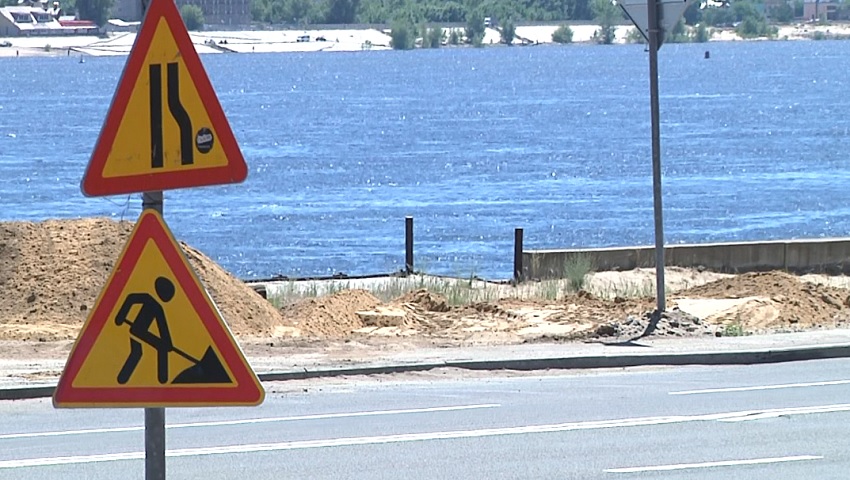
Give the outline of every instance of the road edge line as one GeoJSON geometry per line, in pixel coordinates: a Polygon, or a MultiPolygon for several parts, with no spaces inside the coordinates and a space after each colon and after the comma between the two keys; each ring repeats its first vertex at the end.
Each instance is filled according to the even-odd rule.
{"type": "MultiPolygon", "coordinates": [[[[644,366],[723,365],[749,365],[850,357],[850,343],[825,346],[790,347],[771,349],[728,352],[672,353],[659,353],[585,356],[473,361],[456,361],[319,369],[311,370],[306,368],[301,370],[259,373],[259,381],[266,382],[347,376],[378,375],[397,373],[423,372],[441,368],[454,368],[481,371],[509,370],[522,371],[617,368],[644,366]]],[[[18,400],[51,397],[56,387],[51,385],[0,388],[0,400],[18,400]]]]}

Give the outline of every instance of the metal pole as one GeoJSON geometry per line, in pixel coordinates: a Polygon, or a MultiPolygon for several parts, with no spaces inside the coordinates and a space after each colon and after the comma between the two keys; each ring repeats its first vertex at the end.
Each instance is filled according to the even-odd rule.
{"type": "MultiPolygon", "coordinates": [[[[145,480],[166,480],[166,470],[165,457],[166,445],[165,422],[165,408],[145,408],[144,412],[145,420],[145,480]]],[[[152,191],[142,193],[142,208],[156,210],[161,216],[163,213],[163,191],[152,191]]],[[[150,0],[140,0],[142,22],[144,23],[150,0]]]]}
{"type": "Polygon", "coordinates": [[[162,215],[163,213],[163,191],[155,191],[153,192],[146,192],[142,194],[142,209],[151,209],[156,211],[162,215]]]}
{"type": "Polygon", "coordinates": [[[523,228],[515,228],[514,251],[514,266],[513,279],[515,284],[518,284],[522,282],[523,270],[522,256],[523,246],[523,228]]]}
{"type": "Polygon", "coordinates": [[[405,271],[408,275],[414,273],[414,257],[413,255],[414,243],[413,216],[407,216],[405,219],[405,271]]]}
{"type": "MultiPolygon", "coordinates": [[[[145,408],[145,480],[166,480],[165,456],[165,408],[145,408]]],[[[153,192],[146,192],[142,194],[142,209],[151,209],[163,214],[163,192],[158,190],[153,192]]]]}
{"type": "Polygon", "coordinates": [[[165,408],[145,408],[145,480],[165,480],[166,476],[165,461],[165,408]]]}
{"type": "Polygon", "coordinates": [[[659,92],[658,83],[658,69],[659,27],[658,10],[656,0],[647,0],[648,16],[650,87],[651,107],[652,161],[654,208],[656,269],[656,289],[657,309],[659,313],[666,311],[664,268],[665,264],[664,253],[663,219],[662,200],[661,172],[659,92]]]}

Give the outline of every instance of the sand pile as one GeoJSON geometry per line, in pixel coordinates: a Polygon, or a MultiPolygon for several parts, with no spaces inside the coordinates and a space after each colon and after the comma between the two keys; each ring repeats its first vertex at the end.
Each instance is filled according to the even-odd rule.
{"type": "MultiPolygon", "coordinates": [[[[236,336],[266,339],[285,336],[303,336],[329,341],[369,337],[375,339],[414,336],[432,344],[452,345],[600,339],[609,340],[627,339],[644,333],[655,307],[654,298],[600,298],[584,291],[550,300],[508,298],[452,307],[443,295],[419,288],[385,304],[366,290],[345,290],[324,297],[306,299],[278,309],[193,247],[183,244],[184,252],[236,336]]],[[[46,341],[75,339],[132,230],[132,223],[100,219],[0,223],[0,340],[27,340],[46,341]]],[[[669,295],[667,312],[652,335],[678,336],[709,335],[733,324],[742,332],[783,331],[847,326],[850,315],[850,290],[802,281],[797,277],[779,272],[745,274],[709,281],[717,277],[699,277],[701,285],[669,295]]],[[[616,285],[645,284],[644,272],[616,272],[616,285]]],[[[535,286],[530,283],[517,289],[535,286]]]]}
{"type": "Polygon", "coordinates": [[[300,330],[302,335],[332,338],[339,338],[347,336],[356,330],[365,327],[363,320],[357,315],[357,311],[366,311],[374,309],[381,304],[380,300],[366,290],[345,290],[320,298],[310,298],[304,299],[282,308],[281,313],[287,322],[300,330]]]}
{"type": "MultiPolygon", "coordinates": [[[[45,341],[74,339],[97,298],[132,229],[132,222],[118,222],[104,218],[72,220],[53,220],[42,222],[0,222],[0,339],[45,341]]],[[[183,245],[190,262],[215,301],[234,334],[245,336],[265,336],[283,323],[282,317],[268,302],[195,249],[183,245]]]]}
{"type": "MultiPolygon", "coordinates": [[[[459,306],[450,306],[444,296],[422,289],[408,293],[390,302],[373,306],[368,309],[354,312],[364,325],[349,332],[358,335],[394,337],[415,335],[456,344],[511,343],[532,340],[563,340],[583,338],[593,334],[598,325],[626,320],[652,310],[652,303],[647,300],[624,300],[608,301],[596,298],[585,291],[556,302],[510,299],[504,299],[497,302],[481,302],[459,306]]],[[[322,303],[322,299],[312,301],[313,305],[322,303]]]]}
{"type": "Polygon", "coordinates": [[[183,250],[189,261],[234,334],[240,336],[266,337],[275,335],[280,330],[280,326],[289,326],[280,313],[273,305],[253,290],[196,249],[180,241],[183,250]]]}
{"type": "Polygon", "coordinates": [[[738,302],[729,302],[730,307],[702,319],[707,322],[721,325],[740,324],[747,332],[773,331],[791,331],[817,328],[846,326],[850,317],[850,290],[802,281],[797,277],[783,272],[765,272],[761,273],[750,273],[728,278],[676,293],[676,298],[738,299],[738,302]]]}

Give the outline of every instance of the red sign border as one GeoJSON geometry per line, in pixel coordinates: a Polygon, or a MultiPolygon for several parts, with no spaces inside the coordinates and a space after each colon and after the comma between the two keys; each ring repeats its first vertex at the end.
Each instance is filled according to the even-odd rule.
{"type": "Polygon", "coordinates": [[[243,182],[247,176],[247,166],[229,124],[177,8],[174,0],[152,0],[150,4],[122,75],[85,174],[81,183],[81,190],[85,196],[101,196],[235,183],[243,182]],[[165,19],[194,85],[205,106],[214,131],[228,161],[227,165],[217,167],[197,168],[181,171],[139,174],[116,177],[104,177],[103,172],[115,141],[119,128],[125,117],[128,104],[137,83],[160,19],[165,19]]]}
{"type": "Polygon", "coordinates": [[[264,400],[265,392],[199,280],[161,216],[153,210],[144,210],[137,223],[91,313],[84,325],[70,354],[53,396],[54,407],[136,407],[258,405],[264,400]],[[183,386],[141,387],[127,386],[105,387],[75,387],[73,383],[91,351],[126,285],[135,269],[148,240],[153,240],[171,269],[179,286],[185,293],[222,357],[222,361],[231,371],[236,387],[212,386],[183,386]]]}

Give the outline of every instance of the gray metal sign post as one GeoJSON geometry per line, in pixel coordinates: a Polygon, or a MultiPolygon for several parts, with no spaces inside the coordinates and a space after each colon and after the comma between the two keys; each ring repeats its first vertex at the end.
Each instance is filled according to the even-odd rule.
{"type": "Polygon", "coordinates": [[[656,0],[647,0],[649,51],[650,91],[652,163],[655,239],[656,267],[656,289],[657,309],[659,313],[666,311],[664,240],[663,233],[663,216],[661,178],[660,126],[657,53],[659,46],[659,35],[658,14],[656,0]]]}
{"type": "MultiPolygon", "coordinates": [[[[165,408],[145,408],[145,480],[166,480],[165,453],[166,449],[165,418],[165,408]]],[[[142,209],[153,209],[163,216],[163,191],[153,191],[142,193],[142,209]]],[[[147,11],[149,0],[141,0],[142,7],[141,12],[143,19],[147,11]]]]}
{"type": "Polygon", "coordinates": [[[654,208],[654,221],[657,313],[666,311],[664,240],[663,225],[661,157],[660,144],[660,118],[658,76],[658,60],[657,53],[663,41],[663,34],[673,28],[693,0],[619,0],[618,4],[647,40],[649,57],[651,127],[653,192],[654,208]]]}
{"type": "MultiPolygon", "coordinates": [[[[145,408],[145,480],[166,480],[165,454],[165,408],[145,408]]],[[[152,209],[161,214],[163,213],[163,192],[158,190],[153,192],[146,192],[142,194],[142,209],[152,209]]]]}

